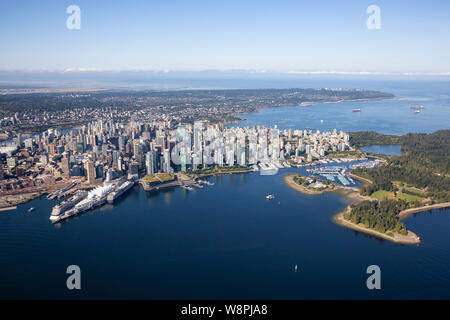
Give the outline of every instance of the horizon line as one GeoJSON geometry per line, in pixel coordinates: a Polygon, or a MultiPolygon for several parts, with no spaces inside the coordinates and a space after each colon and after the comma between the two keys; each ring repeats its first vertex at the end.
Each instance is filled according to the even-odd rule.
{"type": "Polygon", "coordinates": [[[76,73],[124,73],[128,72],[133,73],[152,73],[157,74],[180,73],[205,73],[209,72],[222,73],[235,73],[258,74],[289,75],[340,75],[363,76],[450,76],[450,71],[440,72],[394,72],[372,71],[349,71],[327,70],[290,70],[286,71],[282,70],[246,69],[110,69],[88,68],[77,68],[51,69],[43,68],[41,69],[0,69],[0,73],[32,73],[36,74],[43,73],[67,74],[76,73]]]}

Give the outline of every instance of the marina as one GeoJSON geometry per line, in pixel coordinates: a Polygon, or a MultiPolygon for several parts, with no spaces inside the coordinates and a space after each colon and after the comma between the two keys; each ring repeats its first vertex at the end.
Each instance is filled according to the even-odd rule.
{"type": "MultiPolygon", "coordinates": [[[[66,199],[53,207],[50,217],[51,222],[56,223],[69,218],[101,206],[107,203],[113,203],[130,190],[136,184],[132,181],[122,179],[108,182],[89,191],[83,190],[76,190],[78,183],[74,182],[60,193],[52,193],[48,199],[62,198],[63,194],[66,199]]],[[[345,158],[333,159],[330,158],[318,160],[305,166],[301,165],[297,167],[308,175],[314,178],[323,179],[346,186],[358,184],[350,177],[346,176],[346,172],[349,168],[364,167],[374,167],[380,164],[383,160],[368,158],[362,158],[358,159],[350,158],[345,158]]],[[[149,191],[156,191],[171,187],[180,187],[185,190],[193,192],[194,188],[202,189],[206,186],[214,186],[214,182],[204,179],[197,179],[179,180],[176,177],[174,180],[150,186],[141,180],[141,184],[144,190],[149,191]]],[[[260,175],[276,175],[280,169],[286,169],[292,166],[286,161],[268,161],[259,163],[253,166],[253,172],[260,172],[260,175]]],[[[276,198],[272,193],[265,197],[268,201],[276,198]]]]}
{"type": "Polygon", "coordinates": [[[347,158],[335,159],[323,159],[318,161],[314,164],[300,167],[304,175],[321,180],[325,180],[345,186],[356,186],[359,184],[346,173],[357,167],[373,168],[378,166],[384,161],[376,158],[364,158],[366,157],[358,159],[347,158]]]}

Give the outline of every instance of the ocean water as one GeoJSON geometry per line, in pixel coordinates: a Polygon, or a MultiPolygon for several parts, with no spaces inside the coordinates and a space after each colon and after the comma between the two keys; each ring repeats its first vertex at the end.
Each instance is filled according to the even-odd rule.
{"type": "MultiPolygon", "coordinates": [[[[300,170],[298,168],[281,169],[277,175],[265,176],[254,173],[213,177],[208,179],[216,184],[191,191],[177,188],[150,193],[136,187],[115,204],[104,206],[59,224],[52,225],[48,218],[55,201],[49,201],[44,197],[20,206],[17,210],[0,212],[0,298],[65,299],[186,299],[190,298],[279,299],[450,299],[450,237],[447,229],[450,224],[450,210],[435,210],[408,217],[403,223],[422,237],[423,243],[417,246],[405,246],[382,240],[338,226],[332,220],[333,216],[345,208],[349,200],[337,194],[303,195],[288,187],[282,180],[282,175],[300,170]],[[75,264],[81,267],[82,289],[70,291],[66,287],[66,267],[75,264]],[[366,288],[366,268],[373,263],[381,267],[381,290],[371,291],[366,288]],[[276,199],[271,201],[265,199],[266,194],[275,194],[276,199]],[[29,207],[36,207],[35,211],[27,213],[29,207]],[[296,263],[300,270],[294,272],[296,263]]],[[[295,128],[314,127],[321,130],[340,129],[347,131],[374,130],[384,133],[429,132],[449,128],[450,102],[449,87],[443,82],[406,82],[359,83],[360,86],[395,93],[397,99],[375,102],[321,104],[305,107],[290,106],[270,109],[244,116],[247,120],[240,125],[277,125],[281,128],[295,128]],[[409,106],[418,104],[426,107],[421,114],[414,115],[409,106]],[[351,113],[352,108],[361,108],[361,113],[351,113]]],[[[351,85],[339,82],[316,82],[310,86],[346,87],[351,85]]],[[[283,82],[285,87],[307,87],[294,82],[283,82]]],[[[256,82],[258,86],[274,87],[274,83],[256,82]]]]}
{"type": "Polygon", "coordinates": [[[281,129],[311,128],[322,131],[331,131],[335,128],[346,132],[363,131],[374,131],[385,134],[393,134],[398,135],[413,132],[430,133],[442,129],[450,129],[450,96],[444,97],[439,96],[427,97],[398,96],[393,99],[377,101],[331,103],[323,103],[306,106],[290,106],[265,109],[259,112],[242,116],[244,120],[238,126],[256,126],[262,124],[273,126],[277,125],[281,129]],[[414,106],[422,106],[426,107],[418,115],[409,107],[414,106]],[[355,108],[360,108],[362,112],[351,112],[355,108]]]}
{"type": "Polygon", "coordinates": [[[107,205],[59,224],[52,225],[48,219],[53,201],[37,199],[15,210],[0,213],[0,298],[72,299],[121,298],[157,299],[216,298],[329,299],[388,299],[407,298],[450,299],[450,240],[444,226],[450,223],[449,209],[420,214],[405,219],[406,226],[423,237],[423,244],[416,246],[405,246],[381,240],[338,226],[331,219],[348,204],[348,199],[336,194],[303,195],[285,185],[282,174],[296,172],[297,168],[281,169],[278,175],[262,176],[256,173],[221,176],[209,178],[215,185],[189,191],[180,188],[148,193],[137,187],[114,205],[107,205]],[[371,291],[366,288],[366,268],[373,264],[379,265],[382,273],[382,291],[371,291]],[[82,290],[66,290],[66,267],[73,264],[80,266],[82,277],[82,290]],[[264,199],[268,193],[274,193],[277,199],[271,201],[264,199]],[[27,209],[32,206],[38,209],[28,214],[27,209]],[[293,272],[296,264],[300,267],[298,273],[293,272]]]}

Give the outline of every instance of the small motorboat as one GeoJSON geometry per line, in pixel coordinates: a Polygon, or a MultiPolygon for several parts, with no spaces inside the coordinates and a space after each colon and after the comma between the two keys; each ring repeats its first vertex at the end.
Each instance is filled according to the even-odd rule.
{"type": "Polygon", "coordinates": [[[29,213],[35,210],[35,208],[33,207],[29,208],[28,211],[29,213]]]}

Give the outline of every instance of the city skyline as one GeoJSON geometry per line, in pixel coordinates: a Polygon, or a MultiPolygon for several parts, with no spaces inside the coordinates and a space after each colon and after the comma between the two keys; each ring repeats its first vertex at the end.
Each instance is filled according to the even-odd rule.
{"type": "Polygon", "coordinates": [[[19,0],[0,3],[0,32],[3,45],[0,54],[0,300],[151,300],[145,314],[164,314],[164,318],[290,318],[305,309],[296,302],[317,301],[450,299],[450,121],[450,0],[345,0],[235,0],[223,1],[143,0],[121,1],[95,0],[19,0]],[[279,310],[292,314],[282,317],[279,310]]]}
{"type": "MultiPolygon", "coordinates": [[[[0,167],[0,191],[1,195],[22,194],[29,192],[49,192],[48,199],[76,193],[73,208],[65,203],[57,204],[49,219],[54,223],[73,216],[104,203],[107,196],[120,188],[127,178],[131,182],[125,185],[129,189],[136,180],[147,191],[177,186],[191,190],[192,186],[200,187],[204,180],[195,180],[195,176],[199,177],[212,171],[218,173],[246,173],[259,170],[263,176],[278,174],[278,169],[324,161],[326,155],[355,150],[350,146],[350,135],[341,131],[323,132],[304,129],[279,130],[276,126],[272,127],[258,126],[250,128],[242,127],[225,127],[221,124],[214,124],[204,120],[198,120],[191,124],[178,124],[168,119],[164,121],[129,121],[124,123],[111,120],[98,120],[68,131],[62,131],[52,128],[30,137],[19,134],[10,143],[0,147],[0,155],[6,159],[6,167],[0,167]],[[88,194],[83,190],[92,189],[88,194]]],[[[350,184],[343,176],[340,183],[350,184]]]]}

